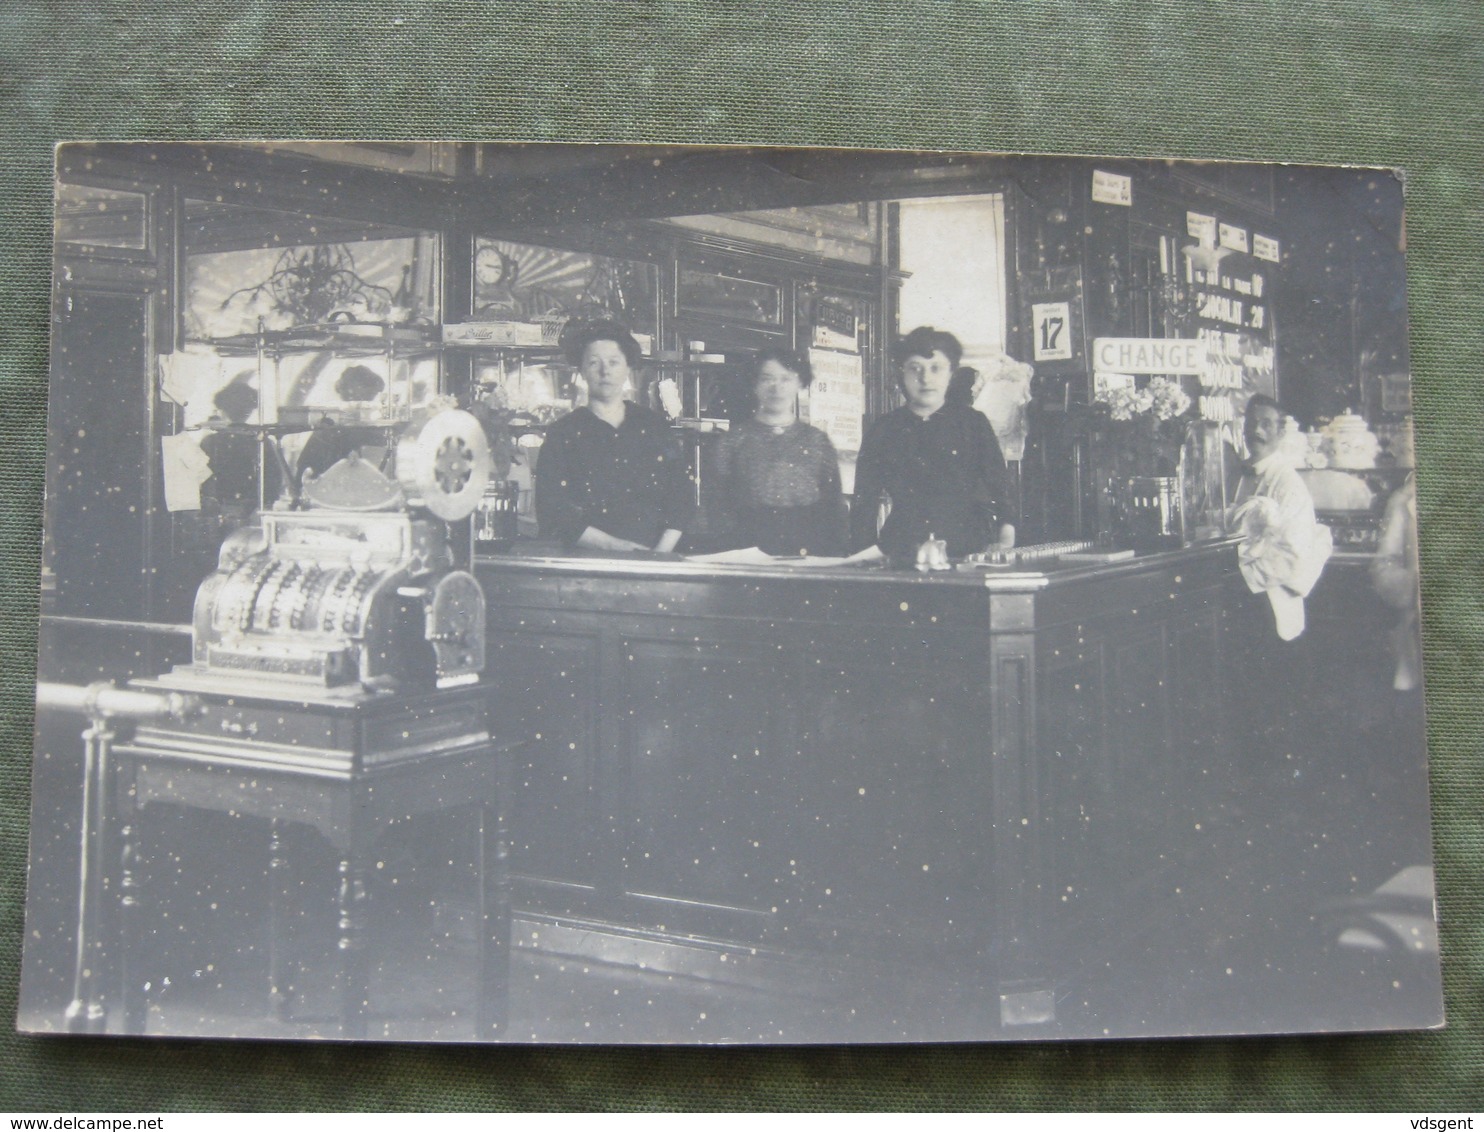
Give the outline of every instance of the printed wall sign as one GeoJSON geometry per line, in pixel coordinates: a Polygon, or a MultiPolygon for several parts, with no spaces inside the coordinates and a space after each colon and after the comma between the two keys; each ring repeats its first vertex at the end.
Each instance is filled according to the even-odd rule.
{"type": "Polygon", "coordinates": [[[1093,170],[1092,197],[1093,202],[1118,205],[1127,207],[1132,205],[1132,178],[1130,177],[1099,170],[1093,170]]]}
{"type": "Polygon", "coordinates": [[[1035,361],[1067,360],[1073,358],[1073,350],[1070,306],[1069,302],[1055,302],[1033,304],[1033,327],[1034,339],[1033,356],[1035,361]]]}

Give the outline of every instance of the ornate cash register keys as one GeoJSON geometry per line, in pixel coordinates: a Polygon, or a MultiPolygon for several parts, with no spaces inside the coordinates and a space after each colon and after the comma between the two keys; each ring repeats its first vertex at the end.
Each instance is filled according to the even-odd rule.
{"type": "Polygon", "coordinates": [[[352,453],[315,477],[305,477],[302,511],[263,511],[249,536],[235,536],[224,545],[217,570],[199,588],[194,612],[192,664],[179,667],[164,679],[192,692],[246,693],[290,699],[304,694],[348,699],[366,693],[476,684],[483,667],[485,610],[479,585],[470,573],[456,568],[444,524],[467,518],[483,499],[492,461],[481,425],[468,413],[447,410],[405,430],[397,443],[394,477],[352,453]]]}

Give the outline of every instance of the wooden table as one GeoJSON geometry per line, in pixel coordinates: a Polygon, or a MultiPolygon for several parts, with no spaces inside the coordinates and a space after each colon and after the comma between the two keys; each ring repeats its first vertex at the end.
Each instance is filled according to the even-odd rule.
{"type": "MultiPolygon", "coordinates": [[[[478,686],[413,694],[357,694],[280,699],[256,692],[244,680],[242,693],[197,692],[201,711],[184,722],[146,723],[113,749],[114,781],[112,815],[121,847],[117,886],[121,924],[116,975],[125,1033],[144,1033],[147,1006],[132,974],[140,946],[155,929],[150,898],[151,876],[139,854],[140,824],[152,803],[163,803],[267,819],[271,833],[263,853],[271,880],[268,923],[269,997],[274,1012],[287,1014],[296,978],[285,949],[288,918],[299,912],[291,885],[294,863],[284,855],[283,827],[294,822],[315,829],[331,843],[338,857],[337,901],[338,1010],[344,1037],[367,1035],[367,918],[372,846],[390,823],[423,814],[465,809],[477,822],[479,992],[475,1036],[479,1041],[503,1038],[508,1000],[509,909],[504,828],[510,744],[492,741],[486,718],[488,688],[478,686]]],[[[181,682],[142,681],[133,686],[146,691],[179,690],[181,682]]],[[[94,838],[93,858],[102,853],[102,838],[94,838]]]]}

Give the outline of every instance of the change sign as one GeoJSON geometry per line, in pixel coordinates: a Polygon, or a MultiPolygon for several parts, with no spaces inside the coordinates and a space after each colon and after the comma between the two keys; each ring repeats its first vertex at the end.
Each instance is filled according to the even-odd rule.
{"type": "Polygon", "coordinates": [[[1162,374],[1171,375],[1204,373],[1206,365],[1206,344],[1199,339],[1095,338],[1093,349],[1093,368],[1098,371],[1134,374],[1162,374]]]}

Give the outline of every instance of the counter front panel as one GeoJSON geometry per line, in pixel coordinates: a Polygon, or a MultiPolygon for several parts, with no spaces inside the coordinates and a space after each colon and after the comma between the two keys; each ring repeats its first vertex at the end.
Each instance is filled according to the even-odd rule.
{"type": "Polygon", "coordinates": [[[964,993],[1000,1021],[1050,1021],[1057,974],[1082,964],[1089,925],[1136,913],[1139,890],[1155,884],[1191,803],[1189,776],[1222,738],[1222,599],[1235,571],[1231,548],[1218,546],[1096,567],[925,575],[869,569],[697,568],[693,563],[516,557],[482,560],[477,570],[490,606],[489,670],[513,728],[537,737],[516,774],[511,833],[518,908],[538,929],[528,942],[610,959],[636,953],[623,940],[651,940],[647,963],[747,982],[774,966],[833,972],[855,989],[894,969],[879,995],[964,993]]]}

